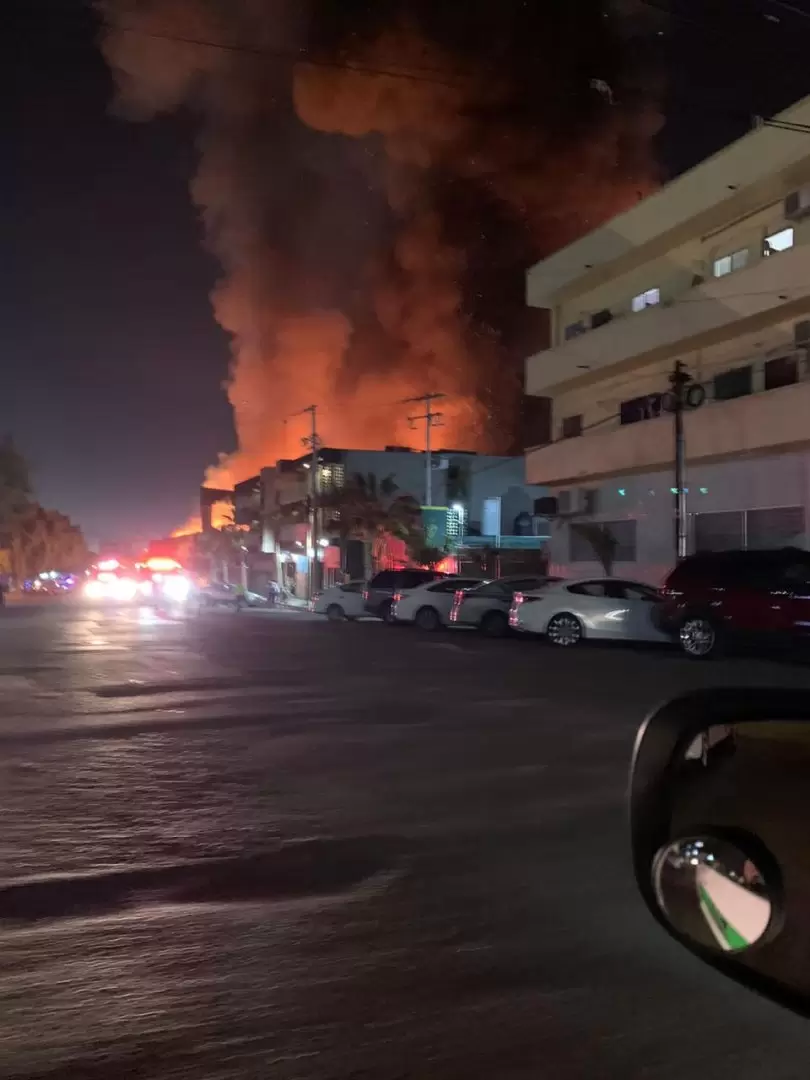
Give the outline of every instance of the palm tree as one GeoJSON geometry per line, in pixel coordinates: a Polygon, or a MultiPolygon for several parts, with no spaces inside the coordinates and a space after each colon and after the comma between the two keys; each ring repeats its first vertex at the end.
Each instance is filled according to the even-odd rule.
{"type": "Polygon", "coordinates": [[[371,553],[374,542],[387,534],[409,542],[420,527],[421,512],[418,503],[412,496],[401,494],[392,475],[379,479],[374,473],[363,474],[357,473],[341,488],[323,495],[319,500],[319,508],[322,512],[325,532],[338,537],[343,553],[347,541],[355,539],[363,542],[366,577],[371,568],[371,553]]]}

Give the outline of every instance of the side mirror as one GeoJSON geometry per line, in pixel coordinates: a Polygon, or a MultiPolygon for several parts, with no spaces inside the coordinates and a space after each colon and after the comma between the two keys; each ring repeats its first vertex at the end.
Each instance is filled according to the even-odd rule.
{"type": "Polygon", "coordinates": [[[810,691],[752,689],[700,691],[674,700],[654,712],[643,724],[637,736],[631,773],[630,792],[632,853],[637,886],[656,921],[687,949],[730,978],[800,1014],[810,1017],[810,691]]]}

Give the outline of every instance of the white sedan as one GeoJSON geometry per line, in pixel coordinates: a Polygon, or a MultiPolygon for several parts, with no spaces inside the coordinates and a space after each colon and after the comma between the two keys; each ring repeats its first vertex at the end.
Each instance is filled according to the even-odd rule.
{"type": "Polygon", "coordinates": [[[366,583],[362,580],[355,580],[347,583],[334,586],[325,590],[315,598],[312,604],[312,611],[319,614],[323,614],[331,621],[337,622],[355,619],[366,615],[363,598],[363,591],[366,583]]]}
{"type": "Polygon", "coordinates": [[[563,647],[575,646],[585,639],[671,643],[672,638],[658,628],[656,615],[661,598],[656,590],[641,582],[611,578],[589,578],[574,580],[559,580],[540,589],[515,594],[510,612],[509,624],[515,630],[545,635],[552,644],[563,647]]]}
{"type": "Polygon", "coordinates": [[[449,577],[435,581],[431,581],[407,590],[401,590],[394,595],[391,613],[393,622],[414,624],[422,630],[433,631],[448,625],[456,594],[483,584],[480,578],[449,577]]]}

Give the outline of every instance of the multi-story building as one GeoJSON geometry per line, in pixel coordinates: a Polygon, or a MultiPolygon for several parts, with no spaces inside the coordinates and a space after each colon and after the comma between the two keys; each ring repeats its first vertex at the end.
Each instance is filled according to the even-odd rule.
{"type": "MultiPolygon", "coordinates": [[[[522,457],[480,455],[456,450],[438,449],[432,454],[432,487],[433,520],[442,519],[437,546],[458,547],[465,543],[479,546],[541,548],[548,538],[547,522],[534,516],[535,501],[546,492],[526,484],[522,457]]],[[[308,575],[308,524],[305,517],[296,522],[285,517],[284,506],[302,505],[310,492],[311,454],[292,460],[282,460],[263,470],[260,477],[264,551],[283,553],[291,576],[303,583],[308,575]]],[[[326,496],[361,477],[382,492],[390,479],[395,495],[409,496],[424,506],[426,495],[426,455],[405,447],[390,446],[382,450],[357,450],[322,447],[318,454],[318,491],[326,496]]],[[[357,575],[362,574],[363,555],[348,544],[340,554],[345,565],[333,567],[357,575]]],[[[331,540],[326,522],[322,522],[321,543],[331,540]]],[[[255,492],[256,479],[241,484],[245,491],[255,492]]],[[[323,557],[337,558],[336,551],[328,550],[323,557]]]]}
{"type": "Polygon", "coordinates": [[[808,544],[807,514],[810,486],[810,98],[806,98],[603,226],[530,269],[527,276],[527,303],[550,311],[551,346],[526,361],[526,393],[549,401],[551,422],[544,442],[526,451],[526,481],[547,486],[558,499],[559,515],[551,530],[551,561],[570,573],[591,572],[599,565],[582,521],[604,523],[616,541],[615,571],[659,582],[676,559],[674,445],[669,378],[676,360],[685,364],[691,384],[685,418],[688,550],[808,544]]]}

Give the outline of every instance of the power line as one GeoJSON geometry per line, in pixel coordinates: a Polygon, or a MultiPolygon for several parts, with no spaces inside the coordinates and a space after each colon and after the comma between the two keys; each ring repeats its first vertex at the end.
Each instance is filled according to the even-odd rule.
{"type": "Polygon", "coordinates": [[[424,405],[424,413],[408,417],[409,426],[414,427],[417,421],[425,421],[425,463],[426,471],[425,494],[425,507],[432,507],[432,458],[431,431],[434,426],[442,426],[442,413],[433,410],[433,402],[445,398],[444,393],[426,393],[410,398],[403,399],[402,404],[412,404],[419,403],[424,405]]]}
{"type": "Polygon", "coordinates": [[[458,90],[460,84],[448,81],[447,74],[462,79],[469,79],[475,77],[472,73],[456,72],[443,73],[440,69],[413,65],[397,69],[398,65],[391,67],[379,67],[342,60],[332,60],[314,57],[307,53],[225,42],[148,30],[138,27],[102,21],[102,27],[109,32],[130,34],[153,39],[202,48],[269,58],[294,65],[301,64],[314,67],[350,71],[363,75],[396,78],[439,85],[458,90]],[[446,75],[442,80],[431,75],[446,75]]]}

